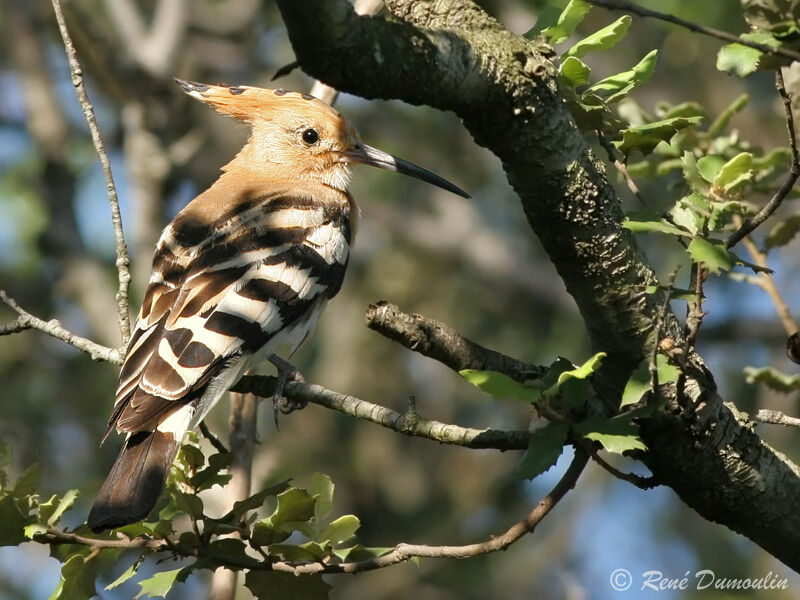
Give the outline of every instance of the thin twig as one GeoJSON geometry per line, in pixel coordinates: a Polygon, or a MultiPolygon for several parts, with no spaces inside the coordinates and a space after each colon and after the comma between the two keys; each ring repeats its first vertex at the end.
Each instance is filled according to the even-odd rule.
{"type": "Polygon", "coordinates": [[[7,335],[29,329],[37,329],[69,344],[80,350],[89,354],[93,360],[101,360],[121,365],[123,358],[118,349],[105,347],[90,340],[79,336],[65,329],[58,320],[44,321],[32,315],[23,309],[1,289],[0,291],[0,300],[20,315],[14,322],[0,327],[0,335],[7,335]]]}
{"type": "Polygon", "coordinates": [[[736,35],[725,31],[715,29],[688,21],[667,13],[663,13],[645,8],[625,0],[587,0],[588,3],[608,9],[628,11],[641,16],[653,18],[680,26],[695,32],[756,49],[766,54],[780,56],[796,61],[800,59],[800,53],[782,47],[774,48],[764,44],[743,39],[736,35]]]}
{"type": "Polygon", "coordinates": [[[126,348],[130,337],[130,321],[128,303],[128,289],[130,281],[129,260],[127,245],[125,241],[117,193],[108,157],[103,144],[95,118],[93,106],[88,97],[83,81],[83,74],[63,14],[60,0],[51,0],[69,64],[72,82],[88,125],[93,143],[104,173],[116,243],[116,263],[119,285],[116,297],[118,308],[118,318],[122,341],[121,346],[126,348]]]}
{"type": "Polygon", "coordinates": [[[230,453],[229,449],[227,448],[215,434],[213,434],[205,423],[205,421],[201,421],[198,427],[201,433],[211,444],[219,453],[226,454],[230,453]]]}
{"type": "Polygon", "coordinates": [[[320,562],[310,563],[295,563],[284,561],[264,561],[245,555],[236,556],[215,551],[213,545],[191,546],[174,544],[169,540],[157,540],[149,538],[136,538],[129,540],[96,539],[52,529],[32,537],[35,542],[50,544],[75,544],[98,548],[123,548],[148,549],[154,551],[169,551],[179,556],[207,558],[216,564],[230,568],[264,571],[278,571],[298,574],[353,573],[383,568],[404,562],[416,557],[441,558],[466,558],[494,552],[506,549],[525,535],[533,532],[537,526],[568,492],[574,488],[589,459],[588,453],[581,449],[576,449],[574,458],[562,477],[549,493],[541,499],[531,512],[500,535],[479,543],[457,546],[437,546],[400,543],[387,553],[375,558],[350,563],[328,564],[320,562]]]}
{"type": "Polygon", "coordinates": [[[800,427],[800,418],[789,416],[778,410],[760,409],[754,419],[762,423],[783,425],[785,426],[800,427]]]}
{"type": "Polygon", "coordinates": [[[748,219],[733,233],[729,236],[726,242],[726,247],[731,248],[765,221],[779,208],[785,198],[791,190],[800,175],[800,156],[798,152],[791,98],[786,89],[781,69],[776,69],[776,87],[782,99],[784,107],[792,157],[792,162],[789,174],[784,182],[771,198],[752,219],[748,219]]]}
{"type": "Polygon", "coordinates": [[[640,190],[630,174],[625,163],[619,158],[618,153],[611,142],[604,136],[600,130],[597,130],[596,133],[600,144],[606,152],[609,159],[617,170],[624,178],[629,189],[644,207],[650,208],[649,204],[641,194],[640,190]]]}
{"type": "MultiPolygon", "coordinates": [[[[643,207],[649,209],[653,209],[641,193],[640,189],[630,174],[624,161],[619,158],[619,153],[610,141],[604,136],[599,129],[596,133],[600,144],[606,152],[609,160],[625,180],[627,186],[643,207]]],[[[661,218],[675,227],[682,229],[674,220],[671,215],[667,213],[662,213],[661,218]]],[[[679,236],[675,238],[684,248],[688,248],[688,242],[679,236]]]]}
{"type": "Polygon", "coordinates": [[[630,483],[642,490],[648,490],[661,485],[654,477],[645,477],[632,473],[626,473],[619,470],[606,461],[594,450],[591,456],[592,460],[613,476],[619,479],[630,483]]]}
{"type": "Polygon", "coordinates": [[[659,381],[657,361],[661,340],[661,332],[669,310],[669,305],[676,278],[680,267],[676,267],[671,273],[667,283],[667,287],[664,300],[656,322],[654,344],[651,353],[649,365],[649,369],[651,381],[651,389],[653,393],[652,397],[654,401],[657,400],[659,381]]]}
{"type": "MultiPolygon", "coordinates": [[[[782,297],[774,281],[772,274],[768,272],[763,271],[753,276],[749,275],[745,276],[747,282],[759,287],[766,292],[774,304],[782,324],[787,334],[790,335],[794,333],[798,330],[787,304],[782,297]]],[[[760,267],[767,268],[767,260],[766,253],[761,251],[752,239],[748,236],[743,238],[742,243],[748,251],[753,262],[760,267]]],[[[741,216],[735,214],[734,219],[734,223],[740,228],[742,221],[741,216]]]]}
{"type": "MultiPolygon", "coordinates": [[[[704,296],[703,283],[708,275],[708,271],[701,262],[693,262],[691,267],[690,282],[694,289],[694,297],[687,302],[687,313],[685,327],[684,341],[679,358],[680,364],[679,375],[676,383],[677,399],[689,415],[693,409],[692,402],[684,395],[687,377],[686,372],[686,366],[691,352],[694,348],[696,339],[705,314],[702,309],[704,296]]],[[[707,218],[702,230],[707,235],[707,218]]]]}

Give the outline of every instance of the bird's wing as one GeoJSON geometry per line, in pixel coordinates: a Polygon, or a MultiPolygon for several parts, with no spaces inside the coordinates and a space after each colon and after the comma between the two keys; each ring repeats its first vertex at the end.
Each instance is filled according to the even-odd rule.
{"type": "Polygon", "coordinates": [[[234,208],[206,223],[189,209],[181,212],[162,234],[153,262],[153,271],[121,371],[114,410],[108,426],[124,433],[155,429],[172,411],[202,396],[209,383],[235,359],[252,354],[305,318],[340,289],[349,255],[350,228],[348,208],[318,201],[311,195],[280,191],[271,193],[250,194],[236,203],[234,208]]]}

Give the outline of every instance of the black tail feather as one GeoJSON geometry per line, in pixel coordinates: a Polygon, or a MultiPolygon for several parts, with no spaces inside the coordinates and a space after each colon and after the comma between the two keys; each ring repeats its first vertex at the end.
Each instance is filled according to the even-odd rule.
{"type": "Polygon", "coordinates": [[[143,431],[133,434],[125,443],[97,497],[91,509],[87,522],[92,531],[99,532],[139,521],[145,518],[152,510],[163,490],[166,478],[179,446],[172,433],[143,431]]]}

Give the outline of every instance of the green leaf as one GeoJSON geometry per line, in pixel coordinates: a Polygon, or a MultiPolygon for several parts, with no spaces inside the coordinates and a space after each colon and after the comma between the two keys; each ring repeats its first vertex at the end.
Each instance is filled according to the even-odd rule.
{"type": "Polygon", "coordinates": [[[659,381],[659,384],[673,383],[678,381],[680,374],[680,370],[675,366],[669,363],[667,357],[658,353],[656,362],[657,366],[657,373],[659,381]]]}
{"type": "Polygon", "coordinates": [[[46,533],[48,528],[44,524],[38,523],[33,523],[26,526],[23,529],[24,534],[27,539],[33,539],[35,535],[46,533]]]}
{"type": "Polygon", "coordinates": [[[267,518],[254,524],[251,533],[250,538],[253,543],[259,546],[268,546],[282,542],[288,538],[292,532],[274,527],[267,518]]]}
{"type": "Polygon", "coordinates": [[[0,495],[0,546],[14,546],[18,545],[26,540],[24,532],[24,527],[31,521],[19,509],[13,496],[9,495],[0,495]]]}
{"type": "Polygon", "coordinates": [[[782,147],[774,149],[767,154],[759,157],[754,157],[752,163],[753,169],[760,174],[772,171],[778,168],[787,167],[791,162],[791,154],[788,148],[782,147]]]}
{"type": "Polygon", "coordinates": [[[513,477],[520,479],[531,479],[546,471],[556,463],[562,452],[569,430],[569,425],[565,423],[549,422],[547,424],[531,433],[529,439],[528,447],[521,461],[514,470],[513,477]]]}
{"type": "Polygon", "coordinates": [[[719,274],[722,271],[730,271],[737,263],[737,258],[733,253],[726,249],[724,243],[718,240],[708,240],[697,236],[689,245],[687,249],[694,262],[703,262],[708,269],[715,274],[719,274]]]}
{"type": "Polygon", "coordinates": [[[606,103],[610,104],[621,100],[636,87],[648,81],[654,72],[657,58],[657,50],[654,50],[649,53],[638,63],[632,69],[606,78],[593,85],[587,92],[599,95],[606,103]]]}
{"type": "Polygon", "coordinates": [[[734,215],[740,215],[745,216],[749,213],[753,212],[752,206],[745,202],[733,200],[734,201],[716,201],[712,203],[710,219],[708,223],[710,231],[719,231],[732,222],[734,215]]]}
{"type": "Polygon", "coordinates": [[[658,113],[662,119],[669,119],[679,117],[693,118],[694,117],[700,118],[701,120],[706,118],[706,113],[704,108],[699,103],[691,101],[686,101],[673,106],[668,106],[663,112],[658,110],[658,113]]]}
{"type": "MultiPolygon", "coordinates": [[[[645,358],[639,364],[630,377],[624,389],[620,406],[622,408],[640,402],[645,394],[651,390],[650,358],[645,358]]],[[[656,368],[659,385],[678,381],[679,371],[675,366],[670,364],[665,356],[661,354],[657,354],[656,359],[656,368]]]]}
{"type": "Polygon", "coordinates": [[[211,542],[209,546],[213,553],[213,555],[235,560],[245,560],[249,557],[246,552],[246,545],[241,539],[229,537],[219,538],[211,542]]]}
{"type": "Polygon", "coordinates": [[[181,447],[177,457],[177,462],[185,467],[188,472],[193,472],[203,467],[205,463],[205,457],[201,450],[196,446],[185,442],[181,447]]]}
{"type": "Polygon", "coordinates": [[[329,556],[329,553],[324,550],[319,544],[309,543],[303,544],[271,544],[267,550],[271,557],[292,562],[317,562],[329,556]]]}
{"type": "MultiPolygon", "coordinates": [[[[682,288],[672,287],[671,289],[670,298],[689,301],[695,300],[696,294],[693,290],[682,288]]],[[[653,294],[661,290],[666,291],[667,288],[663,286],[657,286],[652,285],[644,287],[647,294],[653,294]]]]}
{"type": "Polygon", "coordinates": [[[307,521],[314,516],[315,501],[304,488],[291,488],[277,495],[278,504],[272,515],[266,520],[274,527],[279,527],[287,522],[302,521],[307,521]]]}
{"type": "Polygon", "coordinates": [[[718,188],[722,188],[725,192],[729,192],[746,181],[750,181],[753,177],[752,164],[752,154],[748,152],[742,152],[726,162],[719,171],[712,184],[718,188]]]}
{"type": "Polygon", "coordinates": [[[308,493],[315,499],[314,514],[317,524],[322,523],[322,520],[330,514],[333,504],[333,497],[335,486],[331,479],[328,475],[320,473],[315,473],[311,476],[311,480],[307,489],[308,493]]]}
{"type": "Polygon", "coordinates": [[[34,494],[40,485],[42,470],[41,465],[34,464],[24,471],[15,482],[13,493],[17,498],[24,498],[34,494]]]}
{"type": "Polygon", "coordinates": [[[771,273],[772,271],[741,259],[736,255],[728,250],[723,242],[718,240],[711,240],[699,237],[696,237],[689,245],[687,249],[694,262],[703,262],[708,269],[714,274],[718,274],[722,271],[728,271],[737,265],[746,266],[757,272],[766,272],[771,273]]]}
{"type": "Polygon", "coordinates": [[[721,134],[727,127],[733,116],[747,105],[749,101],[749,96],[746,94],[741,94],[723,111],[711,125],[707,133],[712,138],[721,134]]]}
{"type": "Polygon", "coordinates": [[[318,540],[322,542],[328,542],[333,545],[338,545],[355,535],[360,526],[360,520],[355,515],[344,515],[331,522],[319,535],[318,540]]]}
{"type": "Polygon", "coordinates": [[[645,394],[651,390],[651,377],[649,369],[649,358],[641,361],[628,380],[623,391],[620,409],[629,405],[639,403],[645,394]]]}
{"type": "Polygon", "coordinates": [[[133,598],[136,600],[146,597],[153,598],[164,598],[176,583],[183,583],[194,568],[190,566],[167,571],[159,572],[150,578],[139,582],[140,588],[140,592],[133,598]]]}
{"type": "Polygon", "coordinates": [[[701,176],[695,156],[687,150],[683,154],[681,158],[683,169],[684,177],[694,191],[701,194],[707,193],[709,188],[708,184],[701,176]]]}
{"type": "Polygon", "coordinates": [[[588,418],[576,426],[576,431],[586,438],[601,443],[604,449],[610,452],[621,454],[626,451],[637,450],[646,450],[647,448],[638,435],[638,428],[628,420],[617,418],[610,419],[594,416],[588,418]]]}
{"type": "Polygon", "coordinates": [[[701,157],[697,162],[697,167],[699,172],[703,179],[709,183],[713,183],[719,174],[726,162],[722,156],[710,155],[701,157]]]}
{"type": "Polygon", "coordinates": [[[229,472],[223,473],[221,471],[230,467],[231,457],[231,453],[217,453],[212,455],[208,459],[208,466],[197,471],[189,480],[190,485],[198,491],[209,489],[215,485],[225,486],[230,480],[233,475],[229,472]]]}
{"type": "Polygon", "coordinates": [[[589,82],[590,69],[587,65],[577,58],[573,57],[568,57],[559,67],[559,74],[566,83],[573,88],[585,85],[589,82]]]}
{"type": "Polygon", "coordinates": [[[341,561],[353,562],[367,560],[377,558],[386,554],[394,549],[394,547],[365,547],[359,543],[351,547],[338,549],[334,549],[333,552],[341,561]]]}
{"type": "Polygon", "coordinates": [[[746,381],[751,384],[758,383],[762,384],[778,392],[787,393],[800,389],[800,375],[795,375],[789,376],[771,367],[756,368],[747,366],[744,370],[746,381]]]}
{"type": "Polygon", "coordinates": [[[173,491],[172,494],[178,507],[184,512],[196,519],[199,519],[203,517],[203,503],[200,497],[194,494],[190,494],[176,491],[173,491]]]}
{"type": "Polygon", "coordinates": [[[566,7],[562,12],[556,24],[546,28],[541,33],[553,44],[559,44],[564,42],[573,32],[577,26],[592,7],[584,0],[570,0],[566,7]]]}
{"type": "Polygon", "coordinates": [[[261,571],[249,570],[245,577],[245,585],[258,600],[326,600],[332,587],[324,581],[320,575],[303,575],[299,576],[289,573],[269,571],[261,571]]]}
{"type": "Polygon", "coordinates": [[[635,233],[648,232],[658,232],[680,237],[691,237],[690,233],[682,229],[661,221],[638,221],[627,218],[622,223],[623,227],[635,233]]]}
{"type": "Polygon", "coordinates": [[[140,556],[135,562],[116,579],[104,589],[108,590],[114,589],[135,575],[138,571],[141,564],[143,560],[143,556],[140,556]]]}
{"type": "Polygon", "coordinates": [[[552,5],[546,5],[538,12],[537,20],[533,28],[532,28],[523,35],[528,39],[532,39],[540,35],[543,30],[556,24],[562,12],[560,8],[552,5]]]}
{"type": "Polygon", "coordinates": [[[680,130],[699,123],[703,117],[675,117],[620,131],[623,139],[612,142],[624,155],[628,155],[635,150],[639,150],[644,155],[651,153],[659,143],[668,141],[680,130]]]}
{"type": "Polygon", "coordinates": [[[53,496],[48,502],[39,505],[39,520],[46,523],[50,527],[56,525],[65,511],[72,507],[80,493],[77,489],[73,489],[66,492],[63,497],[59,500],[57,496],[53,496]]]}
{"type": "Polygon", "coordinates": [[[581,58],[589,52],[596,50],[605,50],[613,47],[625,36],[633,19],[628,15],[624,15],[611,24],[603,28],[580,41],[566,51],[565,55],[569,57],[581,58]]]}
{"type": "Polygon", "coordinates": [[[249,497],[240,501],[235,502],[233,507],[230,512],[220,520],[237,520],[244,516],[248,511],[257,509],[261,507],[267,497],[275,496],[284,491],[290,486],[288,480],[273,485],[253,494],[249,497]]]}
{"type": "Polygon", "coordinates": [[[501,373],[492,371],[481,371],[469,369],[459,371],[459,374],[481,390],[498,399],[511,398],[533,403],[539,400],[540,396],[539,392],[518,382],[511,378],[501,373]]]}
{"type": "Polygon", "coordinates": [[[50,600],[87,600],[96,596],[95,583],[100,561],[92,560],[87,561],[85,555],[75,554],[65,561],[61,569],[61,579],[56,589],[50,597],[50,600]]]}
{"type": "Polygon", "coordinates": [[[765,240],[765,248],[769,249],[786,245],[795,237],[800,229],[800,214],[794,214],[775,225],[768,233],[765,240]]]}
{"type": "Polygon", "coordinates": [[[562,372],[558,377],[557,382],[558,385],[562,385],[570,379],[586,379],[598,370],[603,360],[606,356],[606,352],[598,352],[577,368],[562,372]]]}
{"type": "MultiPolygon", "coordinates": [[[[737,43],[724,45],[718,52],[716,66],[718,70],[730,73],[740,77],[744,77],[756,71],[763,55],[762,51],[737,43]]],[[[741,39],[762,44],[774,49],[780,48],[781,43],[772,35],[765,32],[742,33],[741,39]]]]}

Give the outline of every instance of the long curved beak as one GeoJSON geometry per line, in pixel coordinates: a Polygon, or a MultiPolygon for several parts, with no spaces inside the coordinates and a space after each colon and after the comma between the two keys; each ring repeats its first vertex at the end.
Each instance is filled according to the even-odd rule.
{"type": "Polygon", "coordinates": [[[362,143],[358,143],[354,148],[341,153],[343,157],[349,162],[365,164],[411,176],[466,198],[471,198],[468,194],[458,187],[438,175],[419,166],[362,143]]]}

